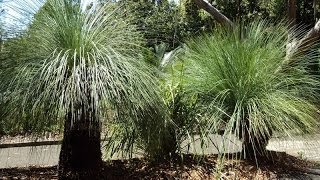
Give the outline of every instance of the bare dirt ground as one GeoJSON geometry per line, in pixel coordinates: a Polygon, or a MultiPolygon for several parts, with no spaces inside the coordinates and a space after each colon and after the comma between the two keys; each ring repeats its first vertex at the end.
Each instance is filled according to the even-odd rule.
{"type": "MultiPolygon", "coordinates": [[[[204,153],[208,155],[207,157],[199,160],[196,155],[200,148],[197,144],[189,149],[186,153],[193,153],[193,155],[186,155],[184,159],[184,163],[178,162],[170,162],[151,164],[144,159],[120,160],[114,159],[105,163],[104,169],[101,175],[102,179],[218,179],[302,179],[300,180],[309,179],[320,180],[320,134],[301,137],[281,138],[274,138],[269,142],[268,149],[278,151],[272,161],[262,161],[262,163],[260,158],[258,168],[255,163],[241,160],[228,160],[224,162],[220,173],[215,173],[215,168],[217,164],[217,155],[212,155],[222,151],[231,153],[235,153],[241,149],[241,143],[232,137],[228,140],[213,134],[212,139],[215,144],[208,145],[204,153]],[[224,149],[222,144],[227,145],[229,149],[224,149]]],[[[58,160],[60,145],[53,145],[49,146],[27,147],[10,148],[0,149],[0,179],[57,179],[57,174],[56,167],[58,160]]],[[[35,140],[31,137],[22,137],[16,138],[7,137],[0,140],[0,143],[6,143],[29,142],[35,140]]],[[[61,140],[61,136],[49,136],[49,138],[44,138],[39,140],[61,140]]]]}
{"type": "MultiPolygon", "coordinates": [[[[200,158],[200,157],[192,155],[185,155],[183,163],[180,161],[156,163],[150,163],[144,159],[118,160],[106,161],[100,176],[103,179],[170,179],[204,180],[207,179],[315,179],[320,178],[320,175],[310,173],[308,170],[317,166],[317,164],[310,162],[282,153],[274,153],[274,161],[260,159],[259,167],[256,166],[255,162],[240,160],[226,160],[218,173],[214,170],[218,163],[216,155],[212,155],[200,158]]],[[[0,179],[57,179],[58,176],[55,165],[50,167],[35,167],[23,168],[1,169],[0,172],[0,179]]]]}

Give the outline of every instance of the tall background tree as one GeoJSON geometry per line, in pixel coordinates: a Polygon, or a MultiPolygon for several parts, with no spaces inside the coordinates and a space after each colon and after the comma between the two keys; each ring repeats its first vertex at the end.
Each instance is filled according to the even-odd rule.
{"type": "Polygon", "coordinates": [[[3,46],[5,34],[4,23],[5,23],[4,20],[5,9],[3,7],[3,0],[0,0],[0,53],[3,49],[3,46]]]}
{"type": "Polygon", "coordinates": [[[124,0],[119,2],[126,11],[128,15],[134,15],[133,23],[137,25],[139,31],[141,31],[146,41],[146,46],[153,48],[157,44],[165,43],[169,44],[170,48],[176,48],[179,44],[179,26],[178,9],[176,5],[166,0],[162,1],[158,1],[140,0],[139,1],[133,0],[124,0]]]}

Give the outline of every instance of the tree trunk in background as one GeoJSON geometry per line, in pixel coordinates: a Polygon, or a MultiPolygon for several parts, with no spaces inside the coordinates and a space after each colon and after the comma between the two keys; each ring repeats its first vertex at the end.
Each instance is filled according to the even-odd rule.
{"type": "MultiPolygon", "coordinates": [[[[296,5],[296,0],[288,0],[287,5],[287,13],[289,25],[287,30],[293,32],[294,29],[296,25],[296,12],[297,14],[296,5]]],[[[289,43],[287,45],[286,59],[290,59],[294,50],[292,46],[295,42],[295,34],[291,33],[289,33],[288,36],[288,41],[289,43]]]]}
{"type": "Polygon", "coordinates": [[[75,119],[77,120],[73,121],[72,113],[69,112],[66,116],[65,120],[64,135],[60,153],[58,170],[59,174],[59,179],[100,179],[100,174],[102,166],[102,157],[101,152],[100,135],[101,131],[100,122],[96,118],[92,110],[82,107],[77,113],[73,113],[75,119]]]}
{"type": "Polygon", "coordinates": [[[303,53],[310,49],[315,43],[319,42],[320,36],[320,20],[318,20],[314,27],[300,40],[291,42],[288,46],[287,51],[288,63],[290,66],[290,63],[295,63],[295,61],[290,61],[291,56],[294,56],[296,52],[296,54],[303,53]]]}
{"type": "MultiPolygon", "coordinates": [[[[292,41],[293,37],[289,37],[289,41],[287,53],[287,57],[290,57],[292,52],[302,52],[310,48],[316,42],[317,42],[320,36],[320,21],[318,21],[315,25],[301,40],[297,41],[292,41]]],[[[206,11],[215,19],[221,24],[231,27],[235,26],[234,25],[233,22],[220,12],[220,11],[204,0],[194,0],[194,1],[198,6],[200,8],[206,11]]],[[[295,0],[288,0],[288,17],[290,22],[290,28],[294,28],[296,21],[296,15],[297,7],[296,5],[297,1],[295,0]]],[[[289,62],[290,64],[290,59],[289,62]]]]}
{"type": "Polygon", "coordinates": [[[194,1],[198,6],[200,8],[206,11],[216,20],[221,24],[224,25],[232,27],[233,26],[233,22],[230,20],[217,9],[214,7],[209,3],[203,0],[194,0],[194,1]]]}
{"type": "MultiPolygon", "coordinates": [[[[318,42],[320,38],[320,21],[318,20],[315,25],[302,39],[298,40],[294,40],[294,37],[289,37],[289,42],[287,46],[287,55],[286,60],[287,58],[287,64],[289,65],[293,63],[296,63],[295,58],[291,58],[296,54],[303,53],[311,48],[314,44],[318,42]]],[[[288,0],[288,17],[290,22],[290,28],[294,28],[296,21],[296,0],[288,0]]],[[[313,2],[315,6],[316,4],[316,0],[314,0],[313,2]]],[[[313,7],[316,8],[316,7],[317,6],[313,7]]]]}
{"type": "Polygon", "coordinates": [[[314,14],[314,20],[316,23],[317,19],[317,0],[313,0],[313,4],[314,14]]]}
{"type": "Polygon", "coordinates": [[[241,15],[242,17],[241,10],[241,1],[243,0],[237,0],[237,19],[240,20],[242,19],[241,15]]]}
{"type": "Polygon", "coordinates": [[[0,52],[2,52],[3,48],[3,43],[4,45],[2,37],[0,37],[0,52]]]}
{"type": "Polygon", "coordinates": [[[297,11],[296,0],[288,0],[288,19],[290,24],[290,28],[293,28],[296,24],[296,13],[297,11]]]}

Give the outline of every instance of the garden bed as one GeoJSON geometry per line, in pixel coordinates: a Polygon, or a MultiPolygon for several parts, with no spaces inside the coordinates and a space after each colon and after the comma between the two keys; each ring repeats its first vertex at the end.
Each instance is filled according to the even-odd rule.
{"type": "MultiPolygon", "coordinates": [[[[260,158],[259,161],[259,166],[256,166],[255,162],[240,160],[225,160],[219,174],[215,170],[217,163],[217,155],[206,156],[205,158],[199,156],[185,155],[183,159],[183,164],[181,161],[156,163],[149,163],[146,159],[114,160],[105,162],[102,172],[101,179],[190,179],[194,180],[211,179],[217,179],[219,175],[223,179],[268,179],[291,178],[310,179],[315,178],[320,178],[320,174],[317,174],[317,171],[311,171],[320,166],[316,163],[302,160],[284,153],[273,153],[273,161],[268,160],[264,161],[260,158]]],[[[38,167],[20,168],[0,169],[0,179],[57,179],[58,177],[56,165],[51,167],[38,167]]]]}

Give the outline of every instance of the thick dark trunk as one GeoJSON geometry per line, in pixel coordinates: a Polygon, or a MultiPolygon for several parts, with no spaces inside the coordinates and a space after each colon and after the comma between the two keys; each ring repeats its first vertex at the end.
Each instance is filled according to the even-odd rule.
{"type": "Polygon", "coordinates": [[[254,136],[249,134],[249,132],[245,132],[243,139],[242,152],[244,156],[245,159],[255,159],[258,157],[263,157],[267,156],[267,151],[266,147],[270,138],[270,136],[257,136],[259,135],[254,136]]]}
{"type": "Polygon", "coordinates": [[[168,137],[165,138],[162,143],[164,143],[163,146],[162,153],[163,157],[158,157],[161,159],[167,160],[174,159],[179,155],[177,154],[178,144],[176,135],[177,135],[175,128],[171,126],[172,127],[167,127],[169,128],[168,137]]]}
{"type": "Polygon", "coordinates": [[[264,132],[264,133],[255,132],[254,134],[253,131],[250,127],[250,123],[247,117],[246,119],[241,126],[240,130],[239,137],[242,141],[242,153],[244,158],[247,159],[255,159],[258,157],[266,157],[267,155],[267,151],[266,147],[272,135],[272,132],[270,128],[268,133],[264,132]]]}
{"type": "Polygon", "coordinates": [[[288,0],[288,19],[290,24],[290,28],[293,28],[295,26],[296,22],[296,11],[297,13],[296,7],[297,9],[296,4],[296,0],[288,0]]]}
{"type": "Polygon", "coordinates": [[[59,179],[99,179],[102,166],[101,148],[100,141],[100,123],[94,119],[94,115],[88,111],[84,111],[84,109],[80,110],[78,115],[74,115],[76,119],[73,121],[72,113],[68,113],[65,120],[64,135],[60,153],[58,170],[59,174],[59,179]]]}

